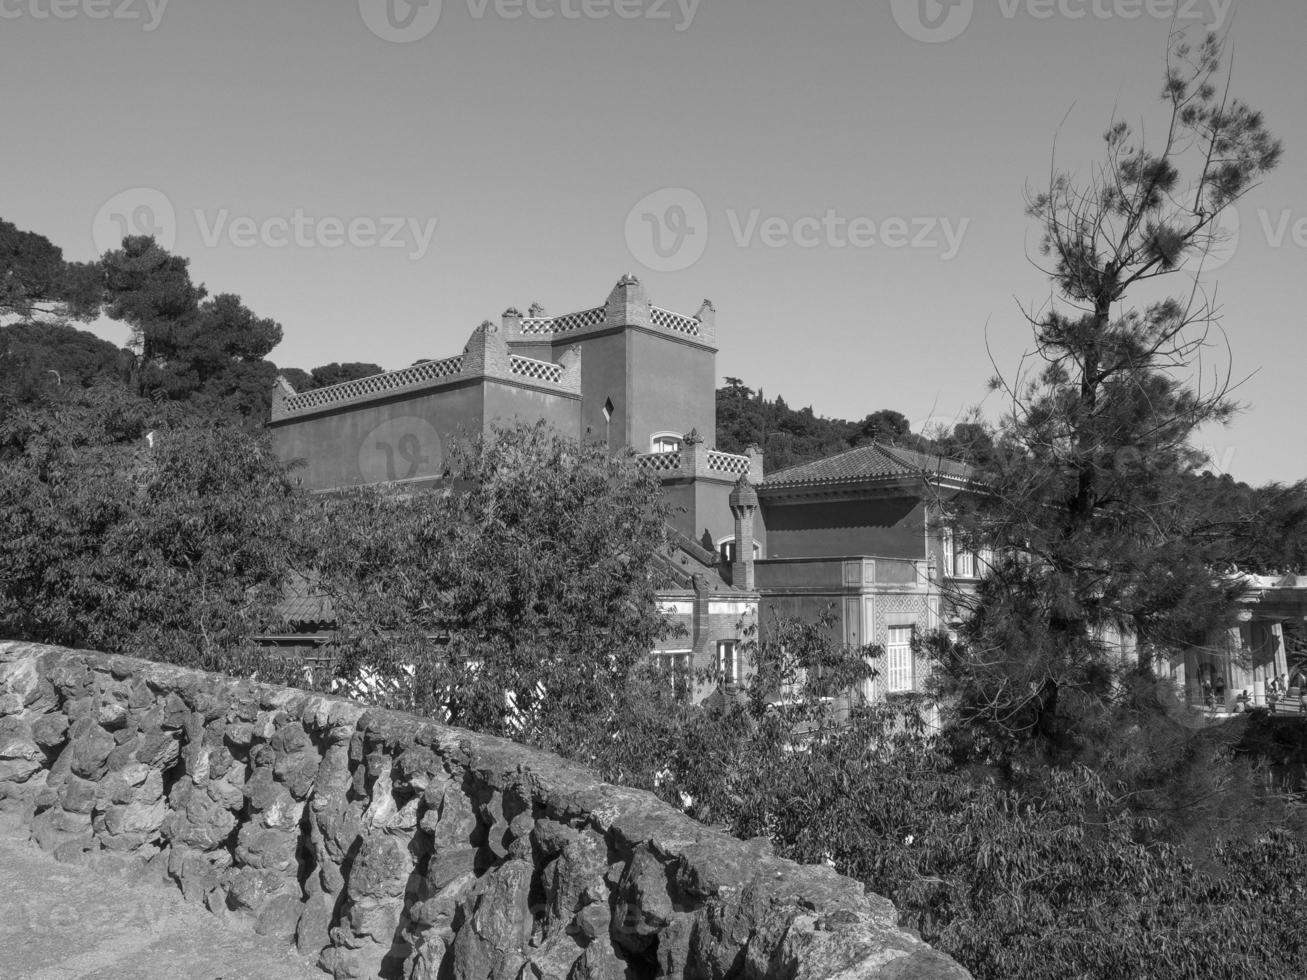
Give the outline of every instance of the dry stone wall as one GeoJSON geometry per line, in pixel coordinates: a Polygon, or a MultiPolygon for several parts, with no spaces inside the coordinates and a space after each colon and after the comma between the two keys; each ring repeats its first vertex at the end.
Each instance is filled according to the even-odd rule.
{"type": "Polygon", "coordinates": [[[432,980],[635,980],[643,978],[966,979],[966,971],[898,926],[892,904],[829,870],[776,859],[765,841],[744,843],[704,827],[644,793],[599,783],[582,768],[508,742],[329,697],[130,659],[26,644],[0,644],[0,808],[22,813],[35,842],[61,860],[148,866],[219,916],[249,916],[258,932],[293,943],[335,978],[399,977],[432,980]]]}

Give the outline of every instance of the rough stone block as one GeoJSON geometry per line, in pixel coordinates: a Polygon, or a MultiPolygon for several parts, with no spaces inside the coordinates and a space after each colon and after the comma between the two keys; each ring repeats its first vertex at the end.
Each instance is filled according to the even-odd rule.
{"type": "Polygon", "coordinates": [[[765,841],[741,842],[701,826],[645,794],[598,783],[583,769],[510,743],[338,700],[124,658],[0,642],[0,798],[25,792],[34,840],[67,861],[89,854],[128,867],[165,868],[186,897],[299,946],[337,977],[405,976],[405,980],[615,980],[639,975],[780,977],[809,980],[837,974],[874,980],[966,980],[960,967],[897,926],[894,906],[828,869],[802,867],[776,858],[765,841]]]}

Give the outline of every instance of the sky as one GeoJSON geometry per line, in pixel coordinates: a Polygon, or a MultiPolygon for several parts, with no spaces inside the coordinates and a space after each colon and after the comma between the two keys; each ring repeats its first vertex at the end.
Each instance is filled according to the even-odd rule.
{"type": "MultiPolygon", "coordinates": [[[[1005,406],[985,385],[995,372],[1011,378],[1032,338],[1024,313],[1050,297],[1025,199],[1057,167],[1082,174],[1102,157],[1101,136],[1114,115],[1157,134],[1166,43],[1172,25],[1229,30],[1234,94],[1262,110],[1287,149],[1281,167],[1245,199],[1206,286],[1223,310],[1205,371],[1230,370],[1245,410],[1231,426],[1201,434],[1217,468],[1254,483],[1307,478],[1302,372],[1307,363],[1307,62],[1307,4],[1284,0],[424,0],[0,0],[0,217],[50,237],[70,259],[91,260],[127,233],[150,232],[191,261],[192,278],[283,324],[284,339],[271,358],[286,368],[364,360],[391,369],[458,353],[477,324],[538,301],[553,315],[600,305],[623,273],[639,275],[656,305],[691,314],[709,297],[718,310],[718,373],[828,416],[857,419],[884,407],[905,413],[917,429],[953,423],[975,407],[994,420],[1005,406]]],[[[121,343],[120,324],[95,328],[121,343]]]]}

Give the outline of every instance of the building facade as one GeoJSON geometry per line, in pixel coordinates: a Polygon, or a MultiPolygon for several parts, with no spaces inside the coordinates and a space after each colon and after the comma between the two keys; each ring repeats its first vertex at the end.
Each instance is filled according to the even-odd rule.
{"type": "MultiPolygon", "coordinates": [[[[641,463],[657,475],[673,508],[671,546],[658,560],[662,611],[681,628],[651,653],[687,679],[712,670],[727,687],[748,675],[747,639],[775,617],[831,618],[833,640],[854,646],[877,645],[884,651],[877,677],[855,696],[869,701],[923,688],[927,666],[913,651],[915,635],[956,624],[986,565],[985,557],[955,550],[942,518],[951,498],[970,486],[968,468],[954,461],[877,443],[768,475],[760,451],[737,456],[711,448],[716,430],[716,310],[706,300],[693,317],[654,306],[637,278],[625,276],[601,305],[551,318],[537,305],[524,316],[514,308],[473,331],[461,354],[301,394],[279,379],[269,428],[281,458],[302,461],[303,483],[315,492],[373,484],[421,484],[437,479],[453,440],[485,435],[495,423],[546,421],[567,437],[602,442],[611,453],[635,450],[641,463]]],[[[1307,618],[1307,580],[1250,580],[1242,621],[1204,648],[1184,651],[1158,666],[1194,704],[1247,692],[1252,703],[1264,703],[1271,679],[1294,673],[1281,624],[1307,618]]],[[[302,624],[320,640],[331,635],[319,601],[293,603],[302,624]]],[[[699,701],[718,685],[686,682],[699,701]]]]}
{"type": "MultiPolygon", "coordinates": [[[[736,526],[730,499],[738,483],[763,478],[761,454],[733,455],[710,448],[715,432],[716,327],[714,306],[706,300],[694,317],[653,306],[638,278],[623,276],[601,306],[553,317],[536,305],[524,316],[514,308],[473,331],[461,354],[301,394],[280,378],[274,391],[270,431],[280,458],[301,463],[301,480],[308,489],[321,492],[375,484],[423,486],[439,479],[447,452],[456,440],[485,436],[495,424],[544,421],[569,438],[603,443],[611,454],[633,449],[660,481],[672,507],[672,548],[658,559],[663,612],[680,628],[652,654],[688,678],[721,665],[732,666],[758,615],[758,592],[700,541],[733,542],[736,526]]],[[[330,636],[318,601],[295,599],[286,605],[322,642],[330,636]]],[[[690,684],[698,699],[712,687],[690,684]]]]}

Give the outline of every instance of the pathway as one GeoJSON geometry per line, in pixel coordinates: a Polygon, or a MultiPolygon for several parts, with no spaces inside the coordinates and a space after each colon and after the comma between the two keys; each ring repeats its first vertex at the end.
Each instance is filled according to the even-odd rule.
{"type": "Polygon", "coordinates": [[[224,922],[202,908],[185,902],[178,891],[162,883],[135,881],[127,877],[58,863],[27,840],[25,832],[12,819],[0,823],[0,980],[238,980],[325,980],[326,975],[281,945],[254,934],[245,922],[224,922]]]}

